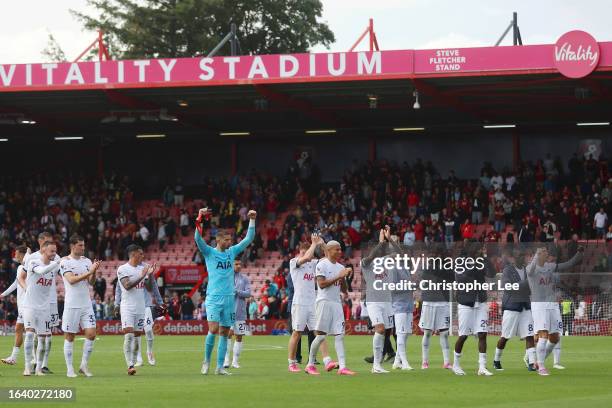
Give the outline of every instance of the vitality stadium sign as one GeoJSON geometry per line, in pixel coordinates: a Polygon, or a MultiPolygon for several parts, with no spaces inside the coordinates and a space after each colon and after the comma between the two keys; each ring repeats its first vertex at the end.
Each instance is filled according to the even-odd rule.
{"type": "Polygon", "coordinates": [[[42,63],[36,64],[0,64],[0,92],[84,89],[147,88],[160,87],[183,87],[301,82],[349,81],[404,78],[405,79],[444,76],[504,75],[560,72],[572,78],[587,75],[594,70],[612,70],[612,42],[597,43],[590,35],[580,31],[571,31],[560,38],[557,44],[540,45],[444,49],[353,52],[210,57],[151,59],[115,61],[42,63]]]}

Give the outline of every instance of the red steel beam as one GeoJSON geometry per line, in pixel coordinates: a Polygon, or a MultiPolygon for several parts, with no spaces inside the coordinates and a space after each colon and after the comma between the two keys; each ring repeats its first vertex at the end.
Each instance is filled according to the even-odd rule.
{"type": "MultiPolygon", "coordinates": [[[[301,112],[309,116],[337,127],[353,127],[351,124],[333,114],[315,108],[310,102],[288,96],[288,95],[275,91],[269,87],[264,85],[254,85],[255,90],[263,97],[271,101],[278,102],[281,106],[285,106],[301,112]]],[[[364,96],[364,104],[366,103],[364,96]]]]}

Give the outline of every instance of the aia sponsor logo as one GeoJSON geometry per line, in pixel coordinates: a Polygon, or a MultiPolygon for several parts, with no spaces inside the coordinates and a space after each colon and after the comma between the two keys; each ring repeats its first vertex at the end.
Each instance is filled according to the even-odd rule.
{"type": "Polygon", "coordinates": [[[307,273],[303,275],[303,280],[306,281],[313,281],[314,279],[314,274],[312,273],[307,273]]]}
{"type": "Polygon", "coordinates": [[[541,277],[539,281],[539,285],[548,285],[552,284],[552,277],[545,277],[547,278],[541,277]]]}
{"type": "Polygon", "coordinates": [[[37,280],[36,284],[44,287],[53,285],[52,284],[52,279],[47,279],[43,277],[41,277],[37,280]]]}
{"type": "Polygon", "coordinates": [[[389,276],[386,270],[381,271],[383,272],[376,274],[375,272],[376,279],[380,280],[384,280],[385,279],[389,276]]]}
{"type": "Polygon", "coordinates": [[[231,269],[232,265],[232,263],[228,260],[226,261],[217,261],[217,263],[216,268],[224,270],[231,269]]]}

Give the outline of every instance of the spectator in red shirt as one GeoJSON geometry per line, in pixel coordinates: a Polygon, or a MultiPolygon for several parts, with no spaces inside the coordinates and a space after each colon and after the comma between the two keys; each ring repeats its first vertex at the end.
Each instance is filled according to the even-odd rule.
{"type": "Polygon", "coordinates": [[[266,229],[267,243],[267,250],[270,251],[275,251],[277,250],[277,246],[278,230],[273,223],[270,223],[267,230],[266,229]]]}
{"type": "Polygon", "coordinates": [[[416,214],[416,210],[419,202],[419,197],[416,193],[414,189],[411,189],[410,193],[409,193],[407,198],[407,202],[409,213],[411,217],[415,215],[416,214]]]}
{"type": "Polygon", "coordinates": [[[276,198],[275,194],[270,194],[266,203],[267,218],[271,221],[275,221],[276,219],[276,213],[278,209],[279,205],[279,203],[277,199],[276,198]]]}
{"type": "Polygon", "coordinates": [[[350,320],[352,317],[352,304],[351,300],[347,296],[343,294],[343,312],[345,320],[350,320]]]}
{"type": "Polygon", "coordinates": [[[424,241],[425,233],[425,228],[421,221],[419,220],[418,219],[414,227],[415,239],[416,241],[420,241],[420,242],[424,241]]]}
{"type": "Polygon", "coordinates": [[[286,280],[283,274],[282,270],[279,269],[276,274],[273,278],[274,283],[275,282],[279,289],[287,287],[286,286],[286,280]]]}
{"type": "Polygon", "coordinates": [[[467,239],[472,239],[474,235],[474,228],[469,219],[466,218],[464,222],[461,227],[461,235],[464,240],[467,239]]]}

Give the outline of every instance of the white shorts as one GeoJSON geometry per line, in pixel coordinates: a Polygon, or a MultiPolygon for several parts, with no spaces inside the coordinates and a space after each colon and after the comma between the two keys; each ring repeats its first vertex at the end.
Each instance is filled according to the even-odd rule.
{"type": "Polygon", "coordinates": [[[152,308],[150,307],[145,307],[145,314],[144,331],[153,331],[154,321],[152,313],[152,308]]]}
{"type": "Polygon", "coordinates": [[[43,309],[23,308],[23,321],[25,329],[33,329],[39,335],[44,335],[51,334],[51,317],[48,309],[43,309]]]}
{"type": "Polygon", "coordinates": [[[459,324],[458,331],[458,336],[464,336],[475,335],[482,332],[487,333],[488,331],[488,303],[477,303],[472,307],[459,304],[458,307],[458,320],[459,324]]]}
{"type": "Polygon", "coordinates": [[[65,308],[63,313],[62,322],[62,331],[69,333],[78,333],[80,328],[85,329],[96,328],[96,321],[92,306],[87,307],[77,308],[65,308]]]}
{"type": "Polygon", "coordinates": [[[432,302],[428,304],[423,304],[419,323],[419,327],[423,330],[429,330],[433,331],[448,330],[450,326],[450,308],[448,302],[432,302]]]}
{"type": "Polygon", "coordinates": [[[144,310],[140,313],[132,311],[126,310],[122,307],[120,309],[122,330],[123,329],[130,327],[135,331],[144,331],[145,315],[144,310]]]}
{"type": "Polygon", "coordinates": [[[547,309],[533,310],[532,308],[532,313],[534,325],[534,332],[544,331],[548,331],[550,333],[560,333],[563,328],[562,318],[559,308],[553,309],[547,309]]]}
{"type": "Polygon", "coordinates": [[[20,308],[18,310],[17,320],[16,318],[16,324],[24,324],[24,322],[22,310],[24,309],[20,308]]]}
{"type": "Polygon", "coordinates": [[[520,312],[516,311],[504,310],[502,320],[502,324],[501,337],[508,339],[517,336],[521,339],[534,335],[534,325],[531,310],[524,310],[520,312]]]}
{"type": "Polygon", "coordinates": [[[315,305],[304,305],[292,304],[291,311],[291,316],[292,330],[302,332],[304,331],[307,326],[309,330],[314,330],[315,324],[315,305]]]}
{"type": "Polygon", "coordinates": [[[372,327],[380,324],[384,324],[385,329],[393,328],[393,313],[390,302],[366,302],[369,317],[371,321],[372,327]]]}
{"type": "Polygon", "coordinates": [[[57,303],[50,303],[51,328],[52,327],[56,327],[60,325],[60,317],[59,315],[57,303]]]}
{"type": "Polygon", "coordinates": [[[235,321],[233,328],[234,335],[236,335],[243,336],[247,334],[247,326],[246,321],[242,320],[243,321],[235,321]]]}
{"type": "Polygon", "coordinates": [[[335,302],[324,300],[320,300],[316,302],[315,311],[315,325],[314,330],[322,332],[331,335],[337,335],[344,334],[345,322],[342,306],[339,302],[335,302]]]}
{"type": "Polygon", "coordinates": [[[412,323],[413,317],[412,313],[396,313],[394,316],[394,321],[396,330],[396,334],[412,334],[412,323]]]}

